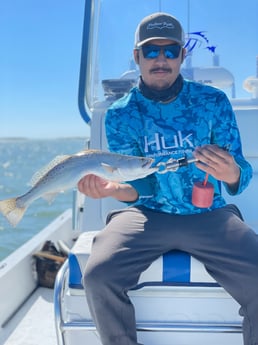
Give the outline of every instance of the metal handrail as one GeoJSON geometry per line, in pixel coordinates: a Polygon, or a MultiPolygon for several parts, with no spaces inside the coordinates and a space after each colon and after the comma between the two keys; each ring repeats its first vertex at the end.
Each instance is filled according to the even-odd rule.
{"type": "Polygon", "coordinates": [[[64,284],[66,276],[68,273],[68,260],[66,260],[60,269],[58,273],[55,281],[54,292],[54,306],[55,324],[57,339],[57,341],[58,345],[65,345],[64,339],[64,335],[63,334],[65,329],[63,320],[62,319],[62,310],[61,303],[65,284],[64,284]]]}
{"type": "Polygon", "coordinates": [[[90,37],[90,29],[91,21],[93,13],[93,0],[86,0],[85,3],[84,16],[83,31],[82,44],[81,53],[80,74],[79,79],[78,102],[79,111],[81,116],[86,123],[90,125],[91,118],[89,115],[89,111],[85,97],[86,93],[87,68],[89,61],[90,37]]]}
{"type": "MultiPolygon", "coordinates": [[[[202,322],[198,323],[184,322],[173,322],[169,323],[155,322],[140,322],[136,324],[137,331],[168,332],[191,332],[214,333],[242,333],[242,327],[240,322],[224,324],[222,323],[206,323],[202,322]]],[[[92,321],[85,320],[85,321],[62,322],[62,327],[63,331],[75,331],[79,329],[86,331],[96,331],[96,327],[92,321]]]]}

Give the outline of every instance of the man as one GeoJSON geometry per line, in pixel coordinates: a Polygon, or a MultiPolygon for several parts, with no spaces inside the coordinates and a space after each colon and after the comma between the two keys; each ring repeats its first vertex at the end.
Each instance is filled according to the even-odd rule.
{"type": "Polygon", "coordinates": [[[240,137],[232,108],[225,94],[220,90],[183,79],[180,73],[180,67],[185,57],[183,29],[177,19],[166,13],[156,13],[143,19],[136,30],[134,56],[141,73],[139,85],[131,90],[129,94],[112,105],[106,115],[106,132],[110,150],[124,154],[153,157],[156,164],[175,158],[194,155],[198,162],[173,172],[151,175],[143,179],[123,184],[105,180],[93,175],[86,176],[79,182],[78,187],[81,192],[93,198],[103,198],[109,196],[128,203],[128,208],[110,213],[105,229],[96,236],[85,273],[84,281],[88,303],[103,345],[137,345],[134,310],[126,292],[136,284],[141,273],[156,259],[162,254],[173,249],[178,249],[188,252],[203,263],[208,271],[241,305],[241,314],[244,318],[243,327],[245,345],[258,345],[258,236],[244,223],[237,207],[233,205],[226,205],[220,190],[221,180],[228,192],[233,195],[242,192],[248,184],[252,175],[251,167],[242,154],[240,137]],[[196,182],[205,180],[205,175],[214,186],[213,205],[200,207],[192,204],[192,192],[196,182]]]}

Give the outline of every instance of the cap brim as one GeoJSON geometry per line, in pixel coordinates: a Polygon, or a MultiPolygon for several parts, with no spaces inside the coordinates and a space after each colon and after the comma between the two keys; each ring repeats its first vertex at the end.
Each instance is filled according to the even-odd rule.
{"type": "Polygon", "coordinates": [[[173,37],[150,37],[152,38],[148,38],[142,41],[137,43],[135,47],[138,48],[139,48],[143,45],[151,41],[156,40],[170,40],[179,44],[182,46],[185,44],[180,40],[177,39],[173,37]]]}

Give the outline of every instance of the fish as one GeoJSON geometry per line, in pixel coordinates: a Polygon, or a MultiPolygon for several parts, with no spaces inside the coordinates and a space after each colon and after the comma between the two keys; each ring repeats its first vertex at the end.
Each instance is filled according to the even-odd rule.
{"type": "Polygon", "coordinates": [[[41,197],[51,203],[57,194],[64,191],[75,187],[81,178],[89,174],[94,174],[103,178],[114,181],[121,182],[131,181],[145,177],[155,172],[157,168],[151,167],[154,161],[152,158],[126,155],[98,150],[85,150],[71,155],[64,155],[55,157],[46,167],[44,167],[34,174],[30,182],[31,188],[24,194],[20,196],[0,201],[0,211],[10,224],[14,227],[21,221],[28,207],[37,199],[41,197]]]}

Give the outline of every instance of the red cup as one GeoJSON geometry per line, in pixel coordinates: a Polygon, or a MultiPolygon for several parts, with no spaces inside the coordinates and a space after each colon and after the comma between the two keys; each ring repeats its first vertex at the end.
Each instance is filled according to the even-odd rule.
{"type": "Polygon", "coordinates": [[[208,208],[212,205],[213,201],[214,193],[214,187],[212,183],[208,182],[204,183],[200,182],[196,182],[193,187],[192,196],[192,204],[197,207],[202,208],[208,208]]]}

